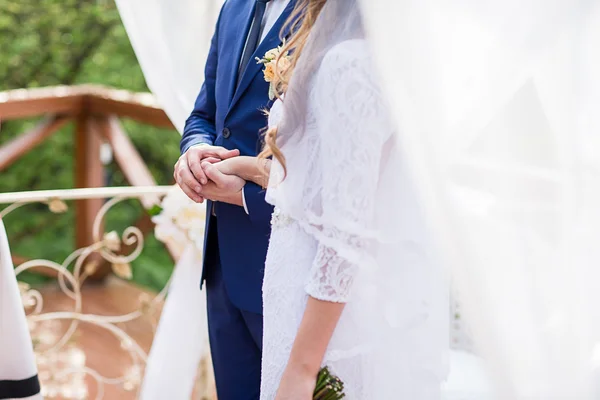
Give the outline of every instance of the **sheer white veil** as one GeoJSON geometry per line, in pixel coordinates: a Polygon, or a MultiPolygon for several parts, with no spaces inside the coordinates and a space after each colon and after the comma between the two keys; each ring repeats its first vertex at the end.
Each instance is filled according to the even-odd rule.
{"type": "Polygon", "coordinates": [[[600,141],[600,52],[600,1],[544,0],[465,0],[449,2],[442,0],[388,1],[360,0],[376,66],[386,82],[385,89],[398,123],[403,155],[419,188],[421,202],[453,277],[453,282],[477,347],[490,366],[499,399],[588,399],[593,397],[596,362],[594,354],[600,335],[600,276],[598,239],[600,235],[600,141]]]}
{"type": "Polygon", "coordinates": [[[368,399],[408,398],[406,399],[439,399],[439,384],[446,375],[449,334],[449,313],[447,284],[431,241],[425,220],[399,146],[389,108],[380,90],[385,83],[376,71],[365,36],[361,12],[357,0],[328,0],[312,29],[295,69],[283,102],[283,116],[278,125],[277,142],[285,156],[288,173],[284,180],[277,165],[272,169],[268,197],[284,215],[290,216],[310,235],[347,264],[359,266],[353,282],[351,299],[346,308],[360,323],[350,327],[341,322],[338,331],[352,332],[352,338],[347,337],[345,343],[357,351],[369,347],[369,352],[361,366],[362,381],[368,385],[368,399]],[[330,77],[342,87],[337,90],[326,79],[331,68],[336,69],[330,77]],[[347,99],[359,91],[359,99],[347,99]],[[361,53],[349,55],[353,50],[361,53]]]}
{"type": "Polygon", "coordinates": [[[282,145],[289,139],[299,140],[305,130],[307,105],[310,100],[310,91],[314,77],[325,55],[334,47],[345,41],[355,39],[365,39],[365,35],[361,15],[355,0],[345,1],[336,1],[327,2],[317,20],[303,49],[302,56],[299,60],[286,93],[284,119],[280,122],[278,130],[278,144],[282,145]]]}
{"type": "MultiPolygon", "coordinates": [[[[594,399],[600,324],[600,246],[596,243],[600,235],[600,72],[600,2],[588,0],[462,1],[426,0],[402,1],[360,0],[364,28],[373,56],[373,74],[379,74],[397,126],[398,171],[405,167],[418,192],[417,208],[423,208],[444,262],[450,269],[455,290],[479,353],[486,358],[499,399],[594,399]]],[[[306,88],[325,51],[340,40],[363,35],[362,26],[339,23],[356,20],[354,3],[329,0],[304,52],[310,54],[297,68],[295,90],[291,90],[281,131],[283,151],[287,141],[299,140],[298,132],[288,127],[300,124],[306,88]]],[[[393,216],[399,207],[382,203],[391,217],[372,231],[390,239],[403,234],[389,221],[406,222],[393,216]]],[[[398,174],[386,184],[387,195],[378,194],[380,201],[401,195],[398,174]]],[[[290,210],[300,212],[303,195],[299,190],[289,200],[290,210]]],[[[340,244],[339,251],[353,252],[340,244]]]]}

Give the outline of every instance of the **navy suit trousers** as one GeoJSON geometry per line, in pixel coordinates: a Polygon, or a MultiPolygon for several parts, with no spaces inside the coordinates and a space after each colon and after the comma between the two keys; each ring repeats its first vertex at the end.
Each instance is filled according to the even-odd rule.
{"type": "Polygon", "coordinates": [[[208,320],[210,343],[218,397],[219,400],[258,400],[260,396],[262,337],[263,328],[262,315],[240,309],[234,305],[229,297],[222,274],[220,262],[216,261],[211,266],[206,265],[207,272],[206,281],[208,320]]]}

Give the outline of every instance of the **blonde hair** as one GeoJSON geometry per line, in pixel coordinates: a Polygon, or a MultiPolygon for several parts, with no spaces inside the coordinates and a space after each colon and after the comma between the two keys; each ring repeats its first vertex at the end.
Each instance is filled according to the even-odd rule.
{"type": "MultiPolygon", "coordinates": [[[[275,88],[275,94],[278,99],[285,93],[291,77],[296,66],[311,30],[327,0],[298,0],[295,8],[283,27],[282,32],[290,32],[291,35],[284,45],[275,62],[275,76],[271,83],[275,88]],[[289,64],[285,69],[280,66],[280,58],[289,54],[289,64]]],[[[266,130],[264,137],[264,146],[262,152],[257,156],[261,159],[265,159],[272,156],[283,166],[284,172],[284,177],[287,172],[285,158],[283,154],[276,143],[277,135],[277,127],[272,127],[266,130]]]]}

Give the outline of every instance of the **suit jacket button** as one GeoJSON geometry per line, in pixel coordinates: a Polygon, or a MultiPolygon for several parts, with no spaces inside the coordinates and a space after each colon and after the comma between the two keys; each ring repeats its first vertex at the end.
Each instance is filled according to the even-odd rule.
{"type": "Polygon", "coordinates": [[[222,136],[226,139],[228,139],[231,135],[231,133],[229,129],[228,128],[224,128],[222,131],[222,136]]]}

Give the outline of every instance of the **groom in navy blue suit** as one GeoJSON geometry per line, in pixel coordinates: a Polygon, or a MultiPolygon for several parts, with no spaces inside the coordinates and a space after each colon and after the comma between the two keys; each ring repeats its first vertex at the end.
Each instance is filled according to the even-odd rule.
{"type": "Polygon", "coordinates": [[[293,8],[294,0],[227,0],[222,8],[213,38],[205,69],[205,80],[196,101],[194,109],[187,121],[181,142],[181,156],[175,167],[175,178],[186,194],[196,202],[208,200],[204,261],[202,282],[206,283],[210,343],[219,400],[259,399],[262,343],[262,283],[270,230],[272,207],[265,202],[263,189],[256,184],[248,182],[241,192],[223,189],[208,181],[200,166],[202,160],[210,157],[224,159],[240,154],[254,156],[261,150],[260,134],[267,124],[264,110],[272,106],[268,96],[269,85],[264,79],[262,68],[255,59],[281,44],[280,32],[293,8]]]}

